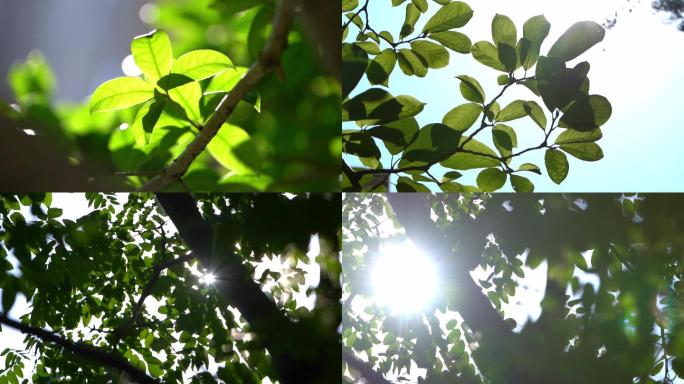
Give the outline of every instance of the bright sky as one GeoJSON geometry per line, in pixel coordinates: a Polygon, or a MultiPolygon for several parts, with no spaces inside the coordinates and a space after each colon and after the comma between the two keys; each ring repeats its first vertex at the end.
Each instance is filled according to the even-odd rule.
{"type": "MultiPolygon", "coordinates": [[[[320,244],[317,236],[312,236],[307,254],[310,259],[310,263],[298,263],[297,266],[305,272],[305,283],[297,290],[293,290],[293,297],[298,307],[302,306],[311,309],[315,306],[315,293],[307,295],[306,288],[318,286],[320,278],[320,270],[315,260],[320,251],[320,244]]],[[[62,208],[64,213],[59,219],[66,219],[75,220],[92,211],[83,194],[69,193],[54,193],[53,197],[52,206],[62,208]]],[[[289,262],[288,258],[281,259],[277,254],[270,257],[266,257],[259,263],[255,263],[255,275],[259,277],[265,269],[282,273],[281,279],[288,279],[289,262]]],[[[10,327],[4,326],[1,333],[0,342],[0,352],[6,348],[23,349],[24,345],[23,341],[24,335],[10,327]]],[[[30,305],[23,294],[18,295],[14,304],[7,317],[18,319],[24,314],[30,312],[30,305]]],[[[155,311],[162,304],[152,297],[148,297],[145,302],[146,311],[155,311]]],[[[24,376],[30,378],[34,367],[34,361],[27,361],[24,371],[24,376]]],[[[18,260],[10,255],[8,259],[16,268],[10,273],[19,274],[18,260]]],[[[261,289],[268,292],[277,282],[268,280],[261,289]]],[[[215,372],[218,366],[210,356],[210,365],[207,369],[211,372],[215,372]]],[[[123,204],[127,199],[127,194],[122,193],[117,195],[119,203],[123,204]]],[[[29,220],[32,216],[28,207],[22,207],[24,216],[29,220]]],[[[172,233],[177,231],[170,222],[165,228],[166,232],[172,233]]],[[[195,265],[190,267],[193,273],[199,276],[203,274],[195,265]]],[[[264,380],[264,384],[272,384],[268,378],[264,380]]],[[[239,312],[233,311],[238,320],[239,312]]],[[[95,326],[93,322],[90,326],[95,326]]]]}
{"type": "MultiPolygon", "coordinates": [[[[473,19],[461,30],[474,42],[491,39],[491,20],[497,12],[512,17],[520,33],[523,24],[531,15],[544,14],[551,24],[551,31],[541,50],[546,53],[557,37],[576,21],[593,20],[600,23],[616,11],[620,11],[615,27],[607,31],[605,40],[578,58],[590,62],[591,93],[607,96],[613,107],[613,116],[603,128],[604,137],[599,143],[605,154],[604,159],[593,164],[570,158],[570,176],[558,187],[544,173],[543,177],[531,174],[537,192],[603,192],[641,191],[648,192],[682,191],[684,184],[677,156],[681,151],[680,144],[684,138],[680,122],[681,86],[684,82],[684,73],[680,70],[684,64],[684,33],[677,30],[676,25],[665,23],[664,15],[654,15],[648,0],[636,5],[633,12],[624,11],[626,0],[577,0],[573,1],[515,0],[480,0],[469,3],[474,11],[473,19]]],[[[481,81],[489,100],[498,92],[497,72],[476,62],[471,56],[452,53],[449,67],[429,71],[426,78],[406,77],[397,66],[390,77],[390,91],[395,95],[408,94],[427,104],[424,111],[416,117],[421,125],[441,121],[443,115],[455,106],[466,102],[458,92],[459,81],[453,77],[463,74],[470,75],[481,81]]],[[[404,6],[389,9],[388,1],[371,1],[369,8],[372,27],[379,31],[385,29],[396,33],[404,17],[404,6]]],[[[540,131],[528,118],[511,122],[518,135],[519,145],[541,142],[540,131]]],[[[535,100],[536,96],[523,87],[517,92],[508,92],[500,104],[520,98],[535,100]]],[[[522,162],[533,162],[543,167],[543,151],[523,156],[522,162]]],[[[478,170],[470,170],[460,181],[473,186],[478,170]]],[[[368,87],[365,77],[354,93],[368,87]]],[[[429,17],[423,16],[416,26],[418,31],[429,17]]],[[[429,15],[437,10],[437,5],[430,1],[429,15]]],[[[344,128],[353,128],[347,123],[344,128]]]]}

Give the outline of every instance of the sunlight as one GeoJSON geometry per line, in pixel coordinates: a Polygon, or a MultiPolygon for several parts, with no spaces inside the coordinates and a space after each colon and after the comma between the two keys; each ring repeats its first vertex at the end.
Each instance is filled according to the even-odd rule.
{"type": "Polygon", "coordinates": [[[213,285],[216,281],[217,280],[216,276],[212,273],[209,272],[202,275],[199,280],[200,280],[200,283],[207,285],[213,285]]]}
{"type": "Polygon", "coordinates": [[[138,66],[136,64],[132,55],[127,55],[122,62],[121,67],[123,73],[127,76],[139,76],[143,73],[142,72],[138,66]]]}
{"type": "Polygon", "coordinates": [[[412,242],[406,241],[401,243],[390,244],[382,247],[381,252],[376,261],[372,273],[373,287],[377,304],[390,308],[393,312],[402,313],[410,313],[417,312],[427,307],[436,293],[437,287],[437,273],[434,265],[412,242]]]}

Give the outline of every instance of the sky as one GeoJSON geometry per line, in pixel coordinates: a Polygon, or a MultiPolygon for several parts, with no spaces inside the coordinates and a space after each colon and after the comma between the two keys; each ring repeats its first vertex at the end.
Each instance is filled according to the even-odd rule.
{"type": "MultiPolygon", "coordinates": [[[[310,259],[310,263],[300,263],[296,265],[305,272],[305,282],[299,290],[293,292],[293,297],[298,307],[302,306],[312,310],[316,301],[315,293],[306,295],[306,287],[314,287],[318,285],[320,280],[320,270],[315,260],[320,251],[320,245],[317,236],[312,236],[307,254],[310,259]]],[[[58,220],[75,220],[92,211],[84,195],[76,193],[53,193],[52,207],[63,208],[63,214],[58,220]]],[[[283,260],[277,255],[263,258],[261,262],[253,264],[255,268],[255,276],[260,276],[265,269],[282,273],[281,279],[288,278],[286,272],[289,268],[289,260],[283,260]]],[[[24,348],[24,335],[8,326],[3,326],[0,336],[0,352],[7,348],[20,349],[24,348]]],[[[8,318],[17,319],[30,311],[30,305],[23,294],[19,294],[12,308],[8,314],[8,318]]],[[[155,312],[162,303],[149,296],[145,301],[145,307],[148,312],[155,312]]],[[[27,361],[24,371],[24,376],[30,378],[34,367],[34,361],[27,361]]],[[[10,254],[8,259],[16,268],[9,273],[20,274],[18,267],[18,260],[10,254]]],[[[275,281],[267,281],[261,289],[269,293],[271,287],[275,285],[275,281]]],[[[22,207],[22,214],[30,221],[32,216],[28,207],[22,207]]],[[[117,197],[120,204],[126,203],[127,193],[118,193],[117,197]]],[[[164,228],[169,234],[177,231],[171,221],[164,228]]],[[[218,366],[210,356],[209,371],[215,372],[218,366]]],[[[195,264],[189,267],[195,275],[202,276],[204,271],[199,271],[195,264]]],[[[239,312],[234,309],[235,318],[239,320],[239,312]]],[[[264,380],[264,384],[271,384],[268,378],[264,380]]],[[[295,195],[285,194],[291,197],[295,195]]],[[[96,326],[94,322],[90,326],[96,326]]],[[[0,220],[0,228],[2,224],[0,220]]]]}
{"type": "MultiPolygon", "coordinates": [[[[551,30],[542,48],[542,53],[547,51],[558,37],[575,21],[592,20],[601,23],[618,11],[617,24],[607,32],[604,40],[569,64],[587,60],[590,64],[591,93],[605,95],[614,107],[612,117],[602,128],[605,137],[599,142],[605,153],[605,158],[592,164],[569,157],[570,171],[566,180],[559,186],[553,183],[544,172],[543,177],[531,174],[530,179],[535,183],[537,192],[622,192],[629,191],[652,192],[670,192],[684,190],[684,180],[677,156],[684,134],[680,120],[681,86],[684,82],[684,49],[684,32],[678,31],[675,24],[666,22],[666,16],[654,13],[647,1],[635,4],[633,12],[626,10],[626,0],[586,0],[564,1],[524,0],[479,0],[469,3],[475,12],[471,21],[459,31],[469,36],[473,42],[491,39],[491,20],[497,12],[511,17],[521,33],[523,23],[532,16],[544,14],[551,25],[551,30]]],[[[407,77],[396,67],[389,80],[389,91],[395,95],[408,94],[427,104],[423,112],[416,117],[420,125],[441,121],[444,114],[456,106],[465,103],[458,89],[459,81],[454,77],[463,74],[472,76],[480,81],[489,100],[499,91],[495,78],[500,73],[477,62],[470,56],[451,52],[450,66],[436,70],[431,69],[425,78],[407,77]]],[[[379,31],[384,29],[396,32],[404,17],[404,7],[389,8],[388,1],[371,1],[369,11],[373,28],[379,31]]],[[[519,143],[537,144],[541,141],[539,129],[528,118],[511,122],[518,135],[519,143]]],[[[519,98],[535,100],[536,96],[520,86],[517,92],[507,92],[501,105],[519,98]]],[[[531,162],[543,166],[543,150],[522,157],[518,163],[531,162]]],[[[470,170],[460,181],[473,186],[478,170],[470,170]]],[[[351,95],[352,97],[369,86],[364,78],[351,95]]],[[[428,16],[422,16],[415,28],[419,32],[428,16]]],[[[430,2],[429,15],[438,9],[434,2],[430,2]]],[[[433,168],[439,176],[445,169],[438,166],[433,168]]],[[[509,184],[501,191],[512,191],[509,184]]],[[[355,127],[346,122],[344,128],[355,127]]]]}

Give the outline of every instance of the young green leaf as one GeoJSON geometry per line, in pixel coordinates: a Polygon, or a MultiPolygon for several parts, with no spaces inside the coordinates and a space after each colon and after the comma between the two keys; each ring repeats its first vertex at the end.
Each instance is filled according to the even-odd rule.
{"type": "Polygon", "coordinates": [[[584,21],[573,24],[554,44],[551,48],[547,56],[550,58],[556,58],[564,62],[572,60],[599,42],[602,41],[605,35],[605,29],[599,24],[592,21],[584,21]]]}
{"type": "Polygon", "coordinates": [[[522,164],[518,169],[518,171],[526,171],[535,173],[540,175],[542,174],[541,171],[537,165],[529,163],[524,163],[526,164],[522,164]]]}
{"type": "Polygon", "coordinates": [[[218,74],[229,68],[233,67],[232,61],[226,56],[218,51],[210,50],[196,50],[187,53],[178,58],[173,64],[171,72],[187,76],[197,81],[205,79],[218,74]]]}
{"type": "MultiPolygon", "coordinates": [[[[500,163],[495,152],[486,145],[474,139],[470,139],[467,144],[465,144],[464,149],[470,152],[478,153],[479,155],[463,152],[458,152],[439,164],[445,167],[458,170],[462,170],[497,167],[500,163]]],[[[460,142],[462,143],[467,139],[463,137],[460,142]]]]}
{"type": "Polygon", "coordinates": [[[154,95],[154,86],[138,77],[120,77],[108,81],[100,85],[94,92],[91,98],[89,105],[90,112],[101,112],[122,109],[136,105],[151,99],[154,95]]]}
{"type": "Polygon", "coordinates": [[[600,129],[596,129],[589,131],[578,131],[570,129],[566,130],[557,137],[554,144],[572,144],[589,142],[593,142],[598,140],[602,138],[602,133],[600,129]]]}
{"type": "Polygon", "coordinates": [[[493,192],[501,188],[505,184],[507,177],[506,173],[497,168],[489,168],[480,172],[477,178],[477,184],[481,191],[486,192],[493,192]]]}
{"type": "Polygon", "coordinates": [[[398,61],[400,68],[405,74],[409,76],[414,75],[420,77],[425,77],[428,71],[427,64],[425,60],[410,49],[403,48],[398,51],[398,61]]]}
{"type": "Polygon", "coordinates": [[[465,103],[467,104],[460,105],[449,111],[443,118],[442,123],[458,131],[464,132],[468,129],[477,121],[483,110],[481,105],[473,103],[465,103]]]}
{"type": "Polygon", "coordinates": [[[548,149],[545,154],[545,163],[549,176],[556,184],[560,184],[567,176],[569,169],[569,164],[565,155],[565,154],[558,150],[554,149],[548,149]]]}
{"type": "Polygon", "coordinates": [[[131,126],[137,145],[144,145],[148,144],[154,128],[161,115],[164,105],[164,101],[149,101],[142,106],[138,111],[134,120],[131,126]]]}
{"type": "Polygon", "coordinates": [[[468,100],[477,103],[483,103],[485,99],[485,93],[479,82],[475,79],[469,76],[461,75],[456,77],[461,81],[460,86],[460,91],[463,97],[468,100]]]}
{"type": "Polygon", "coordinates": [[[491,43],[487,41],[481,41],[476,43],[472,46],[471,53],[476,60],[481,63],[491,68],[495,69],[499,71],[506,71],[506,67],[503,65],[499,59],[499,53],[497,47],[491,43]]]}
{"type": "Polygon", "coordinates": [[[395,51],[391,48],[387,48],[381,52],[370,62],[366,71],[367,77],[369,82],[374,85],[377,84],[388,85],[388,79],[396,64],[397,58],[395,51]]]}
{"type": "Polygon", "coordinates": [[[423,29],[423,33],[431,33],[449,30],[455,28],[459,28],[465,25],[473,17],[473,11],[466,3],[459,1],[453,1],[443,6],[428,20],[423,29]]]}
{"type": "Polygon", "coordinates": [[[204,91],[204,94],[218,93],[223,92],[230,92],[243,76],[247,72],[248,68],[246,67],[236,67],[234,68],[228,68],[223,72],[211,79],[211,81],[207,87],[204,91]]]}
{"type": "Polygon", "coordinates": [[[523,106],[525,111],[532,119],[542,130],[545,130],[547,122],[547,119],[540,105],[533,101],[526,101],[523,106]]]}
{"type": "Polygon", "coordinates": [[[521,193],[530,193],[534,192],[534,184],[528,179],[522,176],[516,175],[511,175],[510,179],[512,187],[516,192],[521,193]]]}
{"type": "Polygon", "coordinates": [[[504,122],[513,120],[521,118],[527,116],[527,113],[525,109],[525,101],[521,100],[515,100],[507,106],[502,109],[497,116],[497,121],[504,122]]]}
{"type": "Polygon", "coordinates": [[[406,7],[405,18],[404,22],[400,31],[400,40],[407,36],[413,33],[415,24],[420,17],[421,13],[417,7],[413,3],[409,3],[406,7]]]}
{"type": "Polygon", "coordinates": [[[604,157],[603,152],[599,145],[593,142],[586,142],[588,143],[565,144],[560,146],[560,149],[569,154],[581,160],[591,162],[600,160],[604,157]]]}
{"type": "Polygon", "coordinates": [[[175,88],[168,91],[169,97],[176,103],[181,106],[188,118],[193,122],[200,125],[203,121],[200,111],[200,100],[202,96],[202,91],[198,82],[192,82],[175,88]]]}
{"type": "Polygon", "coordinates": [[[162,31],[155,30],[150,33],[136,37],[131,43],[131,50],[135,63],[141,70],[148,81],[155,83],[162,77],[170,73],[173,61],[173,55],[171,43],[168,34],[162,31]]]}
{"type": "Polygon", "coordinates": [[[531,68],[536,62],[539,56],[541,46],[545,38],[547,37],[550,30],[550,24],[542,14],[537,16],[533,17],[526,21],[523,27],[523,37],[530,45],[527,50],[525,57],[521,57],[521,59],[523,66],[526,70],[531,68]]]}
{"type": "Polygon", "coordinates": [[[436,41],[440,43],[446,47],[454,51],[459,53],[466,54],[470,53],[472,44],[470,38],[462,33],[454,31],[443,31],[439,32],[431,33],[427,36],[431,39],[436,41]]]}
{"type": "Polygon", "coordinates": [[[236,126],[224,124],[215,136],[206,147],[213,158],[226,168],[236,173],[241,174],[252,173],[260,171],[261,167],[261,158],[254,143],[247,132],[236,126]]]}
{"type": "Polygon", "coordinates": [[[443,46],[426,40],[417,40],[410,43],[412,51],[424,59],[428,67],[435,69],[442,68],[448,65],[449,61],[449,53],[443,46]]]}
{"type": "Polygon", "coordinates": [[[515,25],[512,20],[508,17],[500,14],[496,14],[492,21],[492,37],[494,42],[497,46],[500,44],[505,44],[511,47],[515,47],[517,40],[517,31],[515,25]]]}

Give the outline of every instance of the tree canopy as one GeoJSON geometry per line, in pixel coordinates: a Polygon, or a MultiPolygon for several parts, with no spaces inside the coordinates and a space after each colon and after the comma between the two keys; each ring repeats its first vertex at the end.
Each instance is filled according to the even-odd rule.
{"type": "Polygon", "coordinates": [[[343,130],[343,154],[363,164],[353,168],[343,161],[343,189],[350,191],[388,191],[390,175],[397,175],[396,191],[429,191],[427,185],[435,186],[445,192],[474,191],[492,192],[501,188],[508,182],[517,192],[532,192],[535,186],[528,176],[534,173],[542,175],[542,167],[554,183],[561,184],[569,172],[567,154],[584,161],[597,161],[603,158],[603,151],[596,142],[602,138],[601,128],[612,115],[611,103],[604,97],[590,92],[589,63],[573,61],[604,38],[604,28],[595,22],[585,21],[575,23],[547,49],[541,49],[552,25],[541,15],[532,17],[523,24],[521,33],[509,17],[497,13],[491,21],[491,41],[474,42],[458,30],[469,22],[475,10],[462,1],[425,0],[413,1],[391,0],[391,7],[405,6],[406,11],[403,23],[397,22],[397,31],[376,30],[368,7],[369,1],[348,0],[343,2],[343,87],[342,120],[355,123],[357,127],[343,130]],[[448,67],[452,53],[457,54],[469,54],[482,65],[500,72],[496,80],[500,86],[499,94],[486,96],[480,81],[471,74],[457,73],[461,95],[465,102],[444,113],[443,119],[420,127],[415,117],[423,111],[425,104],[410,95],[392,95],[389,80],[397,65],[405,76],[425,77],[430,71],[448,67]],[[540,129],[538,144],[519,148],[516,131],[510,122],[529,117],[540,129]],[[515,86],[526,87],[531,93],[529,98],[515,100],[505,106],[498,103],[505,92],[515,86]],[[527,153],[539,150],[545,151],[544,167],[522,160],[527,153]],[[476,186],[468,186],[456,181],[468,170],[479,170],[476,186]],[[420,27],[418,22],[431,6],[439,7],[420,27]],[[439,165],[449,170],[439,179],[431,173],[439,165]]]}
{"type": "Polygon", "coordinates": [[[48,62],[39,52],[32,52],[25,61],[14,66],[8,76],[15,100],[0,101],[0,123],[7,128],[0,140],[7,145],[6,156],[13,159],[12,166],[3,166],[3,184],[24,190],[62,190],[229,191],[329,191],[338,189],[340,147],[339,132],[339,48],[321,23],[336,15],[331,6],[310,1],[272,0],[236,1],[218,0],[160,1],[155,5],[159,20],[149,23],[149,34],[130,38],[132,58],[140,72],[111,79],[92,89],[90,97],[77,104],[55,101],[53,95],[57,82],[48,62]],[[36,188],[34,179],[43,177],[50,181],[36,188]],[[37,160],[27,153],[44,153],[37,160]]]}
{"type": "Polygon", "coordinates": [[[669,383],[684,374],[684,340],[682,310],[684,231],[684,207],[679,195],[647,195],[497,194],[491,195],[465,194],[402,194],[380,195],[346,194],[343,199],[344,250],[343,255],[343,355],[346,361],[345,382],[389,383],[392,379],[432,383],[669,383]],[[397,314],[374,302],[368,273],[383,244],[409,239],[432,259],[440,272],[438,295],[428,308],[412,314],[397,314]],[[546,269],[540,316],[520,325],[506,315],[529,283],[528,274],[543,263],[546,269]],[[480,267],[486,272],[476,279],[469,273],[480,267]],[[384,225],[395,230],[380,229],[384,225]]]}
{"type": "Polygon", "coordinates": [[[25,334],[25,344],[1,351],[5,364],[0,371],[1,383],[33,382],[37,383],[74,382],[105,383],[131,382],[260,383],[267,378],[280,383],[331,383],[341,378],[339,329],[341,318],[339,298],[340,202],[338,195],[240,195],[130,194],[126,200],[111,194],[86,194],[91,212],[75,220],[61,218],[63,210],[51,204],[52,194],[0,195],[0,289],[2,293],[1,330],[13,328],[25,334]],[[8,315],[18,293],[25,295],[29,304],[26,314],[16,319],[8,315]],[[315,282],[306,270],[306,264],[321,276],[315,282]],[[28,377],[22,372],[27,364],[36,364],[28,377]],[[201,281],[206,270],[214,276],[209,283],[201,281]],[[310,306],[301,302],[301,297],[313,298],[310,306]],[[16,267],[8,260],[15,257],[16,267]]]}

